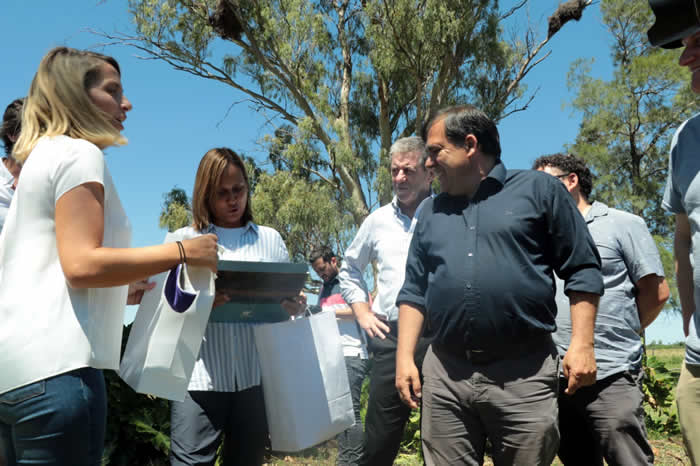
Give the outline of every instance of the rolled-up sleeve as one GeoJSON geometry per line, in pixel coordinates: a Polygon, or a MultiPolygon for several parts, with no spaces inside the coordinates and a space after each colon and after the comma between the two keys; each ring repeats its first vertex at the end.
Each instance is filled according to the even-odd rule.
{"type": "Polygon", "coordinates": [[[351,245],[346,249],[342,265],[338,276],[340,284],[341,294],[346,303],[351,304],[359,302],[365,302],[369,303],[369,295],[367,286],[363,278],[363,274],[367,266],[373,258],[373,249],[371,237],[372,229],[372,221],[370,216],[361,225],[351,245]]]}
{"type": "Polygon", "coordinates": [[[572,291],[604,295],[604,286],[601,271],[601,260],[596,246],[590,234],[586,223],[573,201],[572,197],[560,182],[554,181],[550,190],[550,205],[548,221],[548,226],[550,234],[550,246],[553,257],[553,266],[556,274],[565,281],[564,291],[567,295],[572,291]]]}
{"type": "Polygon", "coordinates": [[[677,165],[678,155],[677,157],[679,139],[681,132],[688,122],[684,122],[684,124],[677,130],[672,139],[667,180],[662,201],[662,207],[667,211],[674,214],[685,214],[686,212],[680,192],[674,179],[674,175],[677,171],[679,167],[677,165]]]}
{"type": "Polygon", "coordinates": [[[427,258],[423,241],[422,240],[425,233],[424,228],[422,228],[425,224],[421,217],[431,209],[422,209],[410,245],[406,262],[405,277],[404,283],[397,296],[396,305],[405,304],[410,304],[425,314],[426,302],[425,296],[427,291],[428,275],[426,264],[427,258]]]}
{"type": "Polygon", "coordinates": [[[656,275],[660,277],[664,277],[664,272],[658,249],[654,240],[648,229],[646,224],[642,218],[635,216],[625,223],[625,230],[619,239],[622,252],[622,256],[631,279],[633,283],[637,283],[642,278],[649,275],[656,275]]]}

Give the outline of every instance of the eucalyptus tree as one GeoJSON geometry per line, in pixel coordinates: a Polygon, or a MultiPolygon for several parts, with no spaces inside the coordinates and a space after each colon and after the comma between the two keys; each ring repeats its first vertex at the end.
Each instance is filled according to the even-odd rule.
{"type": "Polygon", "coordinates": [[[675,286],[671,243],[672,239],[673,219],[662,210],[661,201],[668,170],[668,153],[673,132],[681,123],[697,110],[697,103],[690,89],[689,72],[678,65],[680,50],[669,50],[651,47],[645,33],[653,22],[653,16],[646,0],[602,0],[603,21],[610,34],[610,50],[614,68],[611,79],[607,80],[593,77],[591,73],[592,59],[579,59],[572,64],[568,79],[569,87],[577,93],[571,106],[583,116],[579,132],[571,150],[586,160],[596,176],[592,197],[614,207],[631,212],[645,219],[659,246],[667,279],[672,286],[673,296],[669,303],[671,307],[677,308],[677,295],[675,286]]]}
{"type": "Polygon", "coordinates": [[[665,214],[661,206],[661,197],[667,174],[670,143],[674,130],[698,108],[689,86],[689,72],[678,65],[680,50],[669,50],[651,47],[645,33],[653,22],[653,16],[646,0],[602,0],[601,7],[604,23],[610,34],[610,49],[614,70],[609,80],[592,77],[591,71],[592,59],[579,59],[573,63],[568,78],[569,87],[577,93],[571,104],[574,110],[582,113],[583,119],[572,150],[585,159],[596,175],[594,196],[607,203],[645,218],[654,234],[670,238],[672,218],[665,214]]]}
{"type": "Polygon", "coordinates": [[[348,232],[357,227],[374,207],[391,199],[387,152],[394,138],[416,133],[429,114],[446,105],[468,102],[481,106],[495,121],[527,108],[535,93],[526,91],[521,80],[548,55],[543,48],[568,19],[578,19],[590,0],[569,0],[553,13],[545,39],[529,28],[520,40],[507,41],[501,24],[504,19],[521,13],[529,0],[518,0],[509,11],[501,11],[497,0],[129,0],[129,6],[136,25],[136,35],[119,34],[106,36],[139,49],[149,58],[163,60],[176,69],[226,85],[245,94],[253,110],[264,115],[270,125],[270,134],[265,139],[276,172],[261,175],[253,199],[264,223],[273,223],[286,212],[304,207],[328,215],[332,225],[304,213],[292,220],[312,222],[304,226],[309,234],[317,224],[316,237],[323,242],[335,241],[342,251],[348,232]]]}

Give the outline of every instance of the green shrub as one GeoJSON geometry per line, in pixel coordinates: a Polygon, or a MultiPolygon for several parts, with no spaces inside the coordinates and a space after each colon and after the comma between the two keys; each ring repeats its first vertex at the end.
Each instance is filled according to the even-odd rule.
{"type": "Polygon", "coordinates": [[[646,426],[649,432],[666,436],[674,435],[679,433],[679,427],[674,399],[674,391],[677,384],[677,374],[669,371],[665,364],[654,356],[648,356],[644,365],[646,377],[643,383],[644,403],[646,418],[646,426]]]}
{"type": "MultiPolygon", "coordinates": [[[[112,371],[105,371],[105,380],[107,391],[108,404],[107,427],[103,465],[118,466],[137,465],[152,466],[167,465],[170,446],[170,416],[169,401],[136,393],[112,371]]],[[[128,338],[130,326],[124,328],[122,343],[122,353],[128,338]]]]}

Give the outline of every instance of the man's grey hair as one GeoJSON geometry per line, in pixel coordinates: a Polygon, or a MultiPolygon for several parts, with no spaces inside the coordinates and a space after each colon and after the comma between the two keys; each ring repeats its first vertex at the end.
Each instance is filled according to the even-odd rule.
{"type": "Polygon", "coordinates": [[[425,144],[421,138],[416,136],[409,137],[404,137],[397,140],[393,143],[390,149],[390,155],[392,156],[397,153],[419,152],[422,153],[425,151],[425,144]]]}
{"type": "Polygon", "coordinates": [[[390,157],[392,157],[396,154],[401,153],[405,153],[418,152],[420,155],[419,162],[423,162],[425,158],[425,144],[421,137],[415,136],[404,137],[397,140],[393,143],[390,149],[390,157]]]}

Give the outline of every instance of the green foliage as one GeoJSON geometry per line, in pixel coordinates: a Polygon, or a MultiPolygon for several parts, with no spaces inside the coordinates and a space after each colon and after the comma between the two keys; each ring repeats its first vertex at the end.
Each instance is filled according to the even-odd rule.
{"type": "MultiPolygon", "coordinates": [[[[528,29],[525,41],[509,43],[505,39],[497,0],[350,0],[341,2],[302,0],[128,0],[137,35],[115,37],[157,59],[163,60],[177,69],[224,84],[246,94],[256,110],[266,115],[272,134],[265,139],[273,169],[263,185],[255,187],[255,203],[264,223],[272,224],[271,211],[278,209],[292,219],[291,207],[298,203],[279,194],[308,194],[313,202],[323,193],[327,200],[305,205],[305,211],[318,207],[322,225],[302,211],[295,220],[306,219],[304,226],[279,228],[289,246],[297,247],[294,241],[299,238],[337,244],[341,253],[353,228],[357,227],[372,209],[391,200],[388,151],[393,139],[414,134],[431,112],[450,104],[472,102],[497,120],[526,107],[521,79],[527,74],[541,48],[535,46],[533,32],[528,29]],[[276,174],[281,171],[290,171],[294,181],[276,174]],[[269,207],[271,199],[290,201],[269,207]],[[230,21],[220,21],[222,11],[227,12],[230,21]],[[327,215],[329,202],[334,206],[334,215],[327,215]]],[[[163,214],[177,222],[184,219],[183,208],[163,214]]],[[[299,249],[292,256],[303,256],[299,249]]]]}
{"type": "Polygon", "coordinates": [[[584,114],[581,128],[571,151],[586,160],[596,176],[592,197],[610,205],[643,217],[654,235],[669,239],[673,220],[664,213],[658,200],[662,194],[667,172],[669,143],[674,129],[695,110],[695,101],[690,90],[687,71],[678,66],[679,51],[650,47],[645,33],[653,21],[653,16],[646,0],[604,0],[601,4],[603,19],[611,35],[611,50],[614,68],[613,77],[608,82],[591,76],[592,59],[578,59],[572,65],[568,77],[568,86],[577,93],[572,105],[575,110],[584,114]]]}
{"type": "Polygon", "coordinates": [[[189,200],[185,191],[180,188],[174,187],[171,191],[163,195],[164,199],[159,219],[159,226],[171,232],[188,225],[192,224],[192,213],[189,200]]]}
{"type": "Polygon", "coordinates": [[[643,390],[645,402],[644,407],[645,412],[646,426],[649,431],[669,436],[680,433],[674,397],[675,387],[678,381],[678,375],[668,370],[665,364],[654,356],[649,356],[644,367],[646,377],[643,383],[643,390]]]}
{"type": "Polygon", "coordinates": [[[665,213],[660,202],[667,175],[668,154],[672,133],[696,108],[695,100],[690,89],[688,72],[677,65],[679,51],[654,48],[649,45],[646,32],[653,21],[653,15],[646,0],[604,0],[601,4],[604,22],[611,35],[611,51],[614,68],[613,77],[608,81],[592,77],[591,72],[592,59],[578,59],[572,64],[568,77],[569,88],[577,92],[571,106],[584,116],[575,144],[568,148],[575,154],[585,159],[595,176],[592,198],[643,217],[656,241],[672,293],[667,307],[680,310],[677,292],[671,243],[673,224],[673,218],[665,213]]]}
{"type": "Polygon", "coordinates": [[[307,182],[302,178],[294,176],[293,172],[280,171],[273,174],[262,173],[252,197],[253,212],[257,222],[274,228],[281,233],[284,238],[292,258],[299,262],[305,262],[310,249],[316,245],[329,244],[336,250],[342,250],[348,234],[352,233],[352,217],[338,207],[337,193],[324,183],[318,182],[307,182]]]}
{"type": "MultiPolygon", "coordinates": [[[[108,406],[106,438],[103,465],[119,466],[146,465],[158,466],[168,464],[170,419],[169,402],[165,400],[138,394],[122,381],[114,371],[105,371],[105,379],[107,390],[108,406]]],[[[126,344],[131,326],[126,326],[122,340],[122,352],[126,344]]]]}

